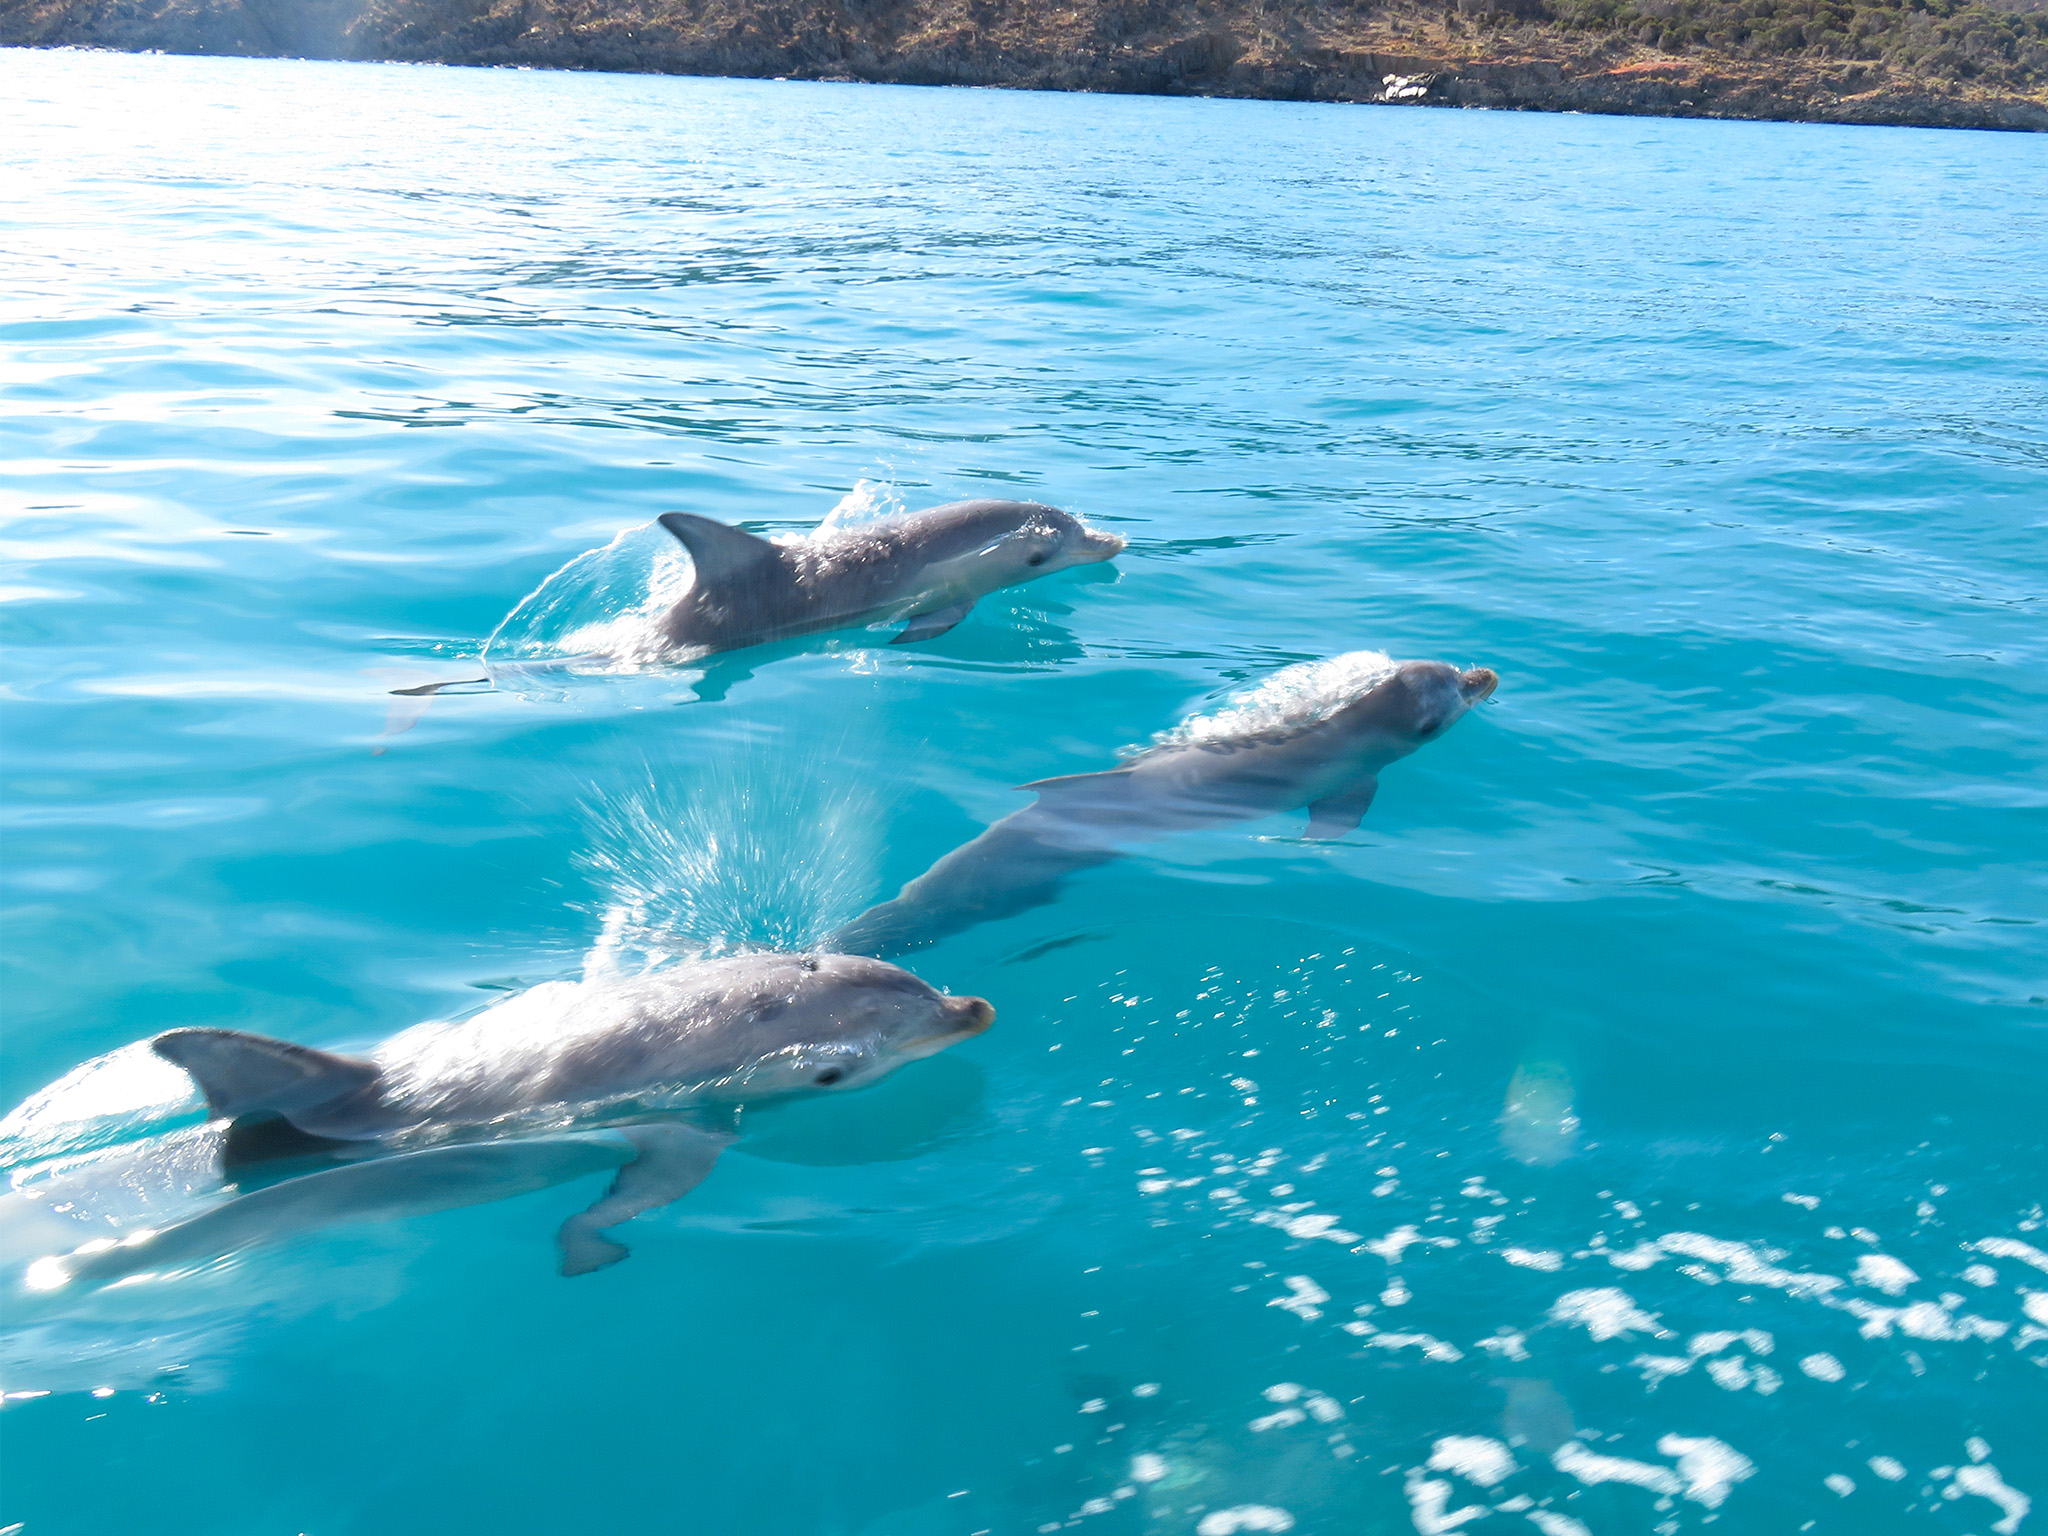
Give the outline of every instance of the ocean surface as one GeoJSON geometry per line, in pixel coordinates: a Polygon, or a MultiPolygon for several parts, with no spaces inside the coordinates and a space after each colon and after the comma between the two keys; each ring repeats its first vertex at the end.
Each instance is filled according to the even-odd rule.
{"type": "Polygon", "coordinates": [[[2022,135],[61,53],[0,52],[0,456],[6,504],[5,932],[7,1153],[2,1526],[29,1536],[388,1536],[635,1531],[818,1536],[1969,1533],[2048,1530],[2048,943],[2044,943],[2048,712],[2048,140],[2022,135]],[[995,1002],[995,1028],[872,1089],[760,1112],[701,1189],[621,1230],[631,1260],[574,1281],[555,1274],[552,1229],[602,1184],[310,1234],[158,1280],[28,1290],[35,1181],[195,1118],[131,1045],[171,1026],[224,1025],[345,1051],[537,983],[708,950],[810,942],[1016,807],[1022,781],[1089,770],[1288,665],[1363,649],[1497,669],[1497,696],[1387,774],[1359,832],[1310,844],[1296,815],[1169,839],[909,960],[932,984],[995,1002]],[[680,508],[777,534],[980,494],[1052,501],[1131,541],[1119,561],[998,593],[937,641],[855,631],[751,652],[741,664],[517,668],[632,620],[678,569],[653,517],[680,508]],[[497,684],[406,700],[387,690],[475,676],[487,640],[497,684]]]}

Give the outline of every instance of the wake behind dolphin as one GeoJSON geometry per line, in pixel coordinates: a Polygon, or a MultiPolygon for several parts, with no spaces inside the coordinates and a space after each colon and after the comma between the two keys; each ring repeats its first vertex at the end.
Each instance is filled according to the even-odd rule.
{"type": "Polygon", "coordinates": [[[1285,669],[1214,715],[1193,717],[1114,770],[1025,783],[1039,799],[946,855],[889,901],[871,909],[829,937],[827,946],[849,953],[892,956],[1053,900],[1068,876],[1118,858],[1129,844],[1174,833],[1309,808],[1308,837],[1329,839],[1355,828],[1373,800],[1380,770],[1436,738],[1497,687],[1498,676],[1486,667],[1466,671],[1435,661],[1394,661],[1378,652],[1358,652],[1285,669]]]}
{"type": "Polygon", "coordinates": [[[558,1231],[562,1273],[580,1275],[622,1260],[628,1251],[603,1232],[694,1189],[737,1133],[737,1111],[749,1104],[859,1087],[987,1029],[995,1010],[981,997],[947,997],[896,966],[860,957],[758,953],[678,965],[633,978],[546,983],[461,1022],[424,1024],[398,1034],[366,1057],[351,1057],[222,1028],[173,1029],[150,1042],[155,1055],[185,1070],[204,1095],[212,1121],[85,1160],[25,1186],[48,1210],[94,1226],[103,1190],[159,1189],[167,1212],[196,1198],[208,1208],[116,1237],[99,1236],[28,1266],[31,1290],[173,1269],[340,1221],[414,1214],[522,1194],[604,1169],[618,1170],[609,1192],[558,1231]]]}

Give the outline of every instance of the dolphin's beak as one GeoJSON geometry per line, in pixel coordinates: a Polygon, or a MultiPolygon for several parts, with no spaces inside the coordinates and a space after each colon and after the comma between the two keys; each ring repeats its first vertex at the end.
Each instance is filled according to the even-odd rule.
{"type": "Polygon", "coordinates": [[[1498,686],[1499,676],[1492,669],[1480,667],[1464,672],[1460,679],[1461,687],[1469,704],[1475,705],[1490,696],[1498,686]]]}
{"type": "Polygon", "coordinates": [[[908,1043],[898,1048],[897,1061],[909,1061],[926,1058],[985,1031],[995,1019],[995,1009],[986,999],[976,996],[942,997],[940,1001],[943,1021],[939,1032],[908,1043]]]}
{"type": "Polygon", "coordinates": [[[959,1029],[958,1039],[983,1033],[994,1021],[995,1009],[986,999],[976,996],[946,998],[944,1004],[946,1012],[959,1029]]]}
{"type": "Polygon", "coordinates": [[[1080,558],[1085,561],[1098,562],[1113,558],[1127,548],[1127,540],[1120,535],[1092,529],[1084,533],[1081,541],[1080,558]]]}

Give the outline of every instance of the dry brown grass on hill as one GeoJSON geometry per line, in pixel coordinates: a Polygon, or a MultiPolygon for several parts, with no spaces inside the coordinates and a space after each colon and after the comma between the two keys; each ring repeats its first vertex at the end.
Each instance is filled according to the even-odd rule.
{"type": "Polygon", "coordinates": [[[1582,0],[1444,0],[1440,3],[1240,0],[0,0],[0,42],[614,70],[812,78],[1635,113],[2048,129],[2048,0],[1582,0]]]}

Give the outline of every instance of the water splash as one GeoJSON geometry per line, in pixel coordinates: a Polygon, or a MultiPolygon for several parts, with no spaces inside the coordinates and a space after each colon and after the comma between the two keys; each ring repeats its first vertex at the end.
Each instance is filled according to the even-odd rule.
{"type": "Polygon", "coordinates": [[[669,649],[656,623],[688,590],[695,573],[683,546],[655,522],[624,529],[605,546],[582,553],[552,573],[508,613],[484,643],[483,656],[486,668],[576,658],[609,670],[638,670],[661,660],[669,649]]]}
{"type": "MultiPolygon", "coordinates": [[[[1148,746],[1170,746],[1245,739],[1298,728],[1327,718],[1391,675],[1399,663],[1382,652],[1361,650],[1326,659],[1290,665],[1252,686],[1231,694],[1215,712],[1192,714],[1177,725],[1156,735],[1148,746]]],[[[1148,749],[1133,747],[1127,753],[1148,749]]]]}
{"type": "Polygon", "coordinates": [[[20,1170],[54,1157],[78,1154],[155,1133],[180,1116],[198,1113],[203,1105],[189,1075],[154,1053],[146,1041],[137,1041],[88,1061],[29,1097],[0,1120],[0,1167],[16,1179],[20,1170]]]}
{"type": "Polygon", "coordinates": [[[600,934],[585,963],[586,976],[645,970],[669,960],[765,948],[808,949],[867,904],[881,860],[880,829],[887,824],[881,796],[863,781],[827,781],[812,758],[798,758],[767,743],[739,749],[681,779],[647,764],[628,787],[603,793],[587,810],[588,846],[577,860],[596,880],[600,892],[590,906],[600,918],[600,934]]]}
{"type": "Polygon", "coordinates": [[[891,482],[861,478],[821,521],[810,537],[825,537],[905,514],[907,507],[900,490],[891,482]]]}

